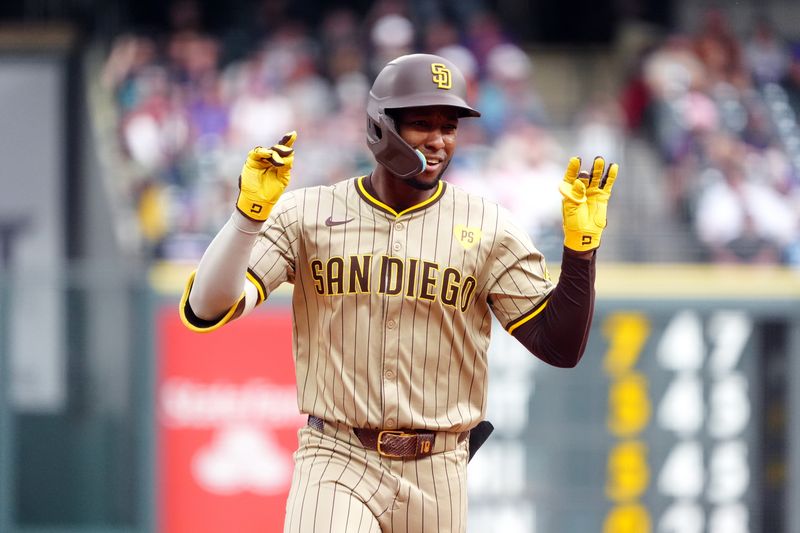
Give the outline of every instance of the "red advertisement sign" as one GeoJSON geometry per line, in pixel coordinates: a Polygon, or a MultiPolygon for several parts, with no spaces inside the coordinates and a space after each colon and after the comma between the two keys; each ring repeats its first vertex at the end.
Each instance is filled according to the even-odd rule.
{"type": "Polygon", "coordinates": [[[242,533],[277,533],[282,531],[285,508],[293,468],[292,454],[297,444],[296,431],[306,420],[298,413],[291,345],[291,313],[289,309],[266,309],[206,334],[193,333],[182,325],[175,308],[162,310],[159,316],[159,365],[157,404],[159,467],[158,478],[160,533],[216,533],[227,531],[242,533]]]}

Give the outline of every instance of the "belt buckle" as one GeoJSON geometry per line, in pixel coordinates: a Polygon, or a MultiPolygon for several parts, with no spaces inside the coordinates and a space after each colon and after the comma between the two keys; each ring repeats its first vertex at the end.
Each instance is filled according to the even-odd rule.
{"type": "Polygon", "coordinates": [[[384,444],[383,439],[384,435],[392,435],[400,437],[414,437],[418,436],[414,433],[407,433],[403,431],[399,430],[381,430],[378,434],[377,438],[376,449],[378,453],[382,456],[389,458],[401,458],[405,457],[404,455],[396,454],[388,452],[382,449],[382,445],[384,444]]]}

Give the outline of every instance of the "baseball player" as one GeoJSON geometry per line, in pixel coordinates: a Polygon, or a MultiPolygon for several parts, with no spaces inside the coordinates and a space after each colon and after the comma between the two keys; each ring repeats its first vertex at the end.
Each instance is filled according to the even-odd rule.
{"type": "Polygon", "coordinates": [[[454,155],[460,119],[480,116],[467,102],[464,77],[450,61],[434,55],[414,54],[394,59],[379,73],[369,94],[367,140],[377,164],[369,175],[347,179],[336,184],[284,192],[290,178],[296,133],[290,132],[273,147],[252,149],[241,172],[236,210],[207,249],[187,285],[179,309],[186,327],[199,332],[211,331],[249,312],[283,282],[293,283],[293,342],[299,410],[308,415],[308,425],[301,429],[284,529],[288,533],[464,532],[466,527],[466,468],[470,454],[470,431],[482,427],[487,398],[487,353],[493,314],[527,349],[547,363],[572,368],[582,357],[593,313],[595,256],[606,221],[606,208],[618,168],[597,157],[586,172],[577,157],[570,160],[562,184],[565,245],[559,282],[551,282],[542,255],[500,206],[441,180],[454,155]]]}

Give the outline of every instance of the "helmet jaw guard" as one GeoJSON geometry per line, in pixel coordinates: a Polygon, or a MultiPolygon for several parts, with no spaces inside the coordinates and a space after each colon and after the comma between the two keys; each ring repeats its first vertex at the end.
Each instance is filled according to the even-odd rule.
{"type": "Polygon", "coordinates": [[[400,178],[409,178],[420,174],[425,170],[426,162],[422,153],[405,142],[395,129],[392,119],[382,113],[377,124],[373,118],[368,116],[367,133],[368,144],[377,162],[388,169],[391,173],[400,178]]]}
{"type": "Polygon", "coordinates": [[[423,154],[404,141],[397,131],[393,120],[386,110],[443,105],[457,108],[462,117],[477,117],[481,114],[466,103],[466,81],[456,66],[444,58],[429,54],[412,54],[397,58],[386,65],[378,75],[369,93],[367,108],[367,143],[377,162],[388,169],[391,173],[401,178],[416,176],[425,170],[426,164],[423,154]]]}

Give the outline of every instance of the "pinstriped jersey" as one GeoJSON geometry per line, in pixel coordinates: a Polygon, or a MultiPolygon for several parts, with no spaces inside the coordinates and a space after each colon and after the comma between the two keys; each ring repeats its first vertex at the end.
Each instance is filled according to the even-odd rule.
{"type": "Polygon", "coordinates": [[[257,282],[265,295],[284,281],[293,283],[293,340],[299,408],[302,412],[355,427],[427,429],[461,431],[471,428],[485,416],[487,386],[487,351],[490,339],[492,312],[509,332],[542,310],[554,285],[547,274],[544,257],[533,245],[528,236],[510,221],[506,209],[443,181],[428,200],[398,213],[368,193],[361,176],[331,185],[284,192],[255,244],[249,264],[249,278],[257,282]]]}

